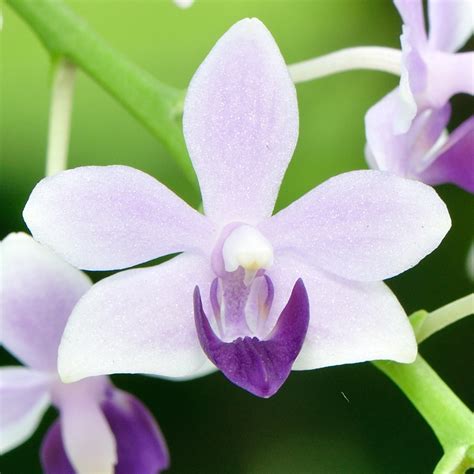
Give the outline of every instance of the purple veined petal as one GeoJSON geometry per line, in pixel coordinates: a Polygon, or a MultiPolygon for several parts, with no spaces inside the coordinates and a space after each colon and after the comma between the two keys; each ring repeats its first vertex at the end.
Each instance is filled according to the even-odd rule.
{"type": "Polygon", "coordinates": [[[2,264],[1,275],[0,305],[1,309],[0,321],[1,325],[0,332],[3,345],[16,357],[26,364],[34,368],[55,371],[59,344],[67,319],[78,300],[90,287],[91,283],[88,277],[62,260],[47,248],[39,244],[25,233],[9,234],[0,244],[2,264]]]}
{"type": "Polygon", "coordinates": [[[298,134],[298,112],[295,88],[277,45],[266,27],[258,19],[244,19],[234,25],[217,43],[199,68],[191,81],[185,103],[183,121],[186,143],[200,183],[205,213],[215,221],[223,224],[234,221],[241,221],[252,224],[271,214],[281,182],[295,147],[298,134]]]}
{"type": "Polygon", "coordinates": [[[68,261],[77,267],[92,270],[108,270],[124,268],[165,255],[185,250],[207,250],[213,241],[212,229],[207,219],[189,206],[167,188],[149,175],[127,166],[110,166],[98,167],[90,166],[66,171],[42,180],[34,189],[23,212],[24,219],[36,240],[49,246],[68,261]]]}
{"type": "Polygon", "coordinates": [[[405,312],[390,289],[381,282],[356,282],[343,279],[315,269],[302,259],[289,253],[277,255],[275,265],[268,273],[275,287],[275,298],[270,321],[275,319],[289,294],[291,282],[297,277],[303,280],[308,293],[310,308],[310,318],[308,330],[303,347],[293,367],[294,370],[306,370],[329,366],[361,362],[371,360],[386,359],[404,363],[414,362],[417,351],[417,344],[410,324],[405,312]]]}
{"type": "Polygon", "coordinates": [[[474,17],[472,0],[428,0],[429,29],[429,44],[432,49],[447,52],[454,52],[461,48],[473,33],[473,25],[474,17]]]}
{"type": "Polygon", "coordinates": [[[409,29],[415,45],[417,47],[422,47],[426,44],[427,40],[426,32],[424,22],[423,4],[422,0],[394,0],[394,3],[400,14],[404,25],[409,29]]]}
{"type": "Polygon", "coordinates": [[[68,382],[94,375],[114,373],[141,373],[171,377],[193,376],[205,363],[205,356],[201,349],[195,332],[192,297],[194,286],[199,283],[208,292],[213,278],[208,260],[198,256],[183,254],[159,266],[122,272],[99,282],[81,300],[73,312],[66,327],[59,351],[58,367],[62,379],[68,382]]]}
{"type": "Polygon", "coordinates": [[[345,173],[328,180],[259,226],[263,234],[272,241],[274,251],[291,250],[316,267],[349,279],[365,281],[378,281],[398,274],[414,266],[423,258],[436,249],[450,228],[451,222],[446,206],[433,189],[423,183],[398,177],[385,172],[365,170],[345,173]]]}
{"type": "Polygon", "coordinates": [[[428,109],[420,113],[415,119],[406,133],[402,134],[393,133],[391,125],[399,96],[395,89],[370,108],[365,117],[365,125],[367,141],[366,156],[371,167],[384,171],[388,171],[403,177],[416,177],[418,171],[425,166],[424,159],[436,143],[447,125],[451,114],[451,108],[448,102],[442,109],[428,109]]]}
{"type": "Polygon", "coordinates": [[[117,446],[118,462],[114,474],[155,474],[169,468],[169,455],[165,440],[154,418],[145,406],[136,398],[122,391],[114,389],[102,404],[102,410],[114,434],[117,446]]]}
{"type": "Polygon", "coordinates": [[[259,397],[268,398],[275,394],[287,378],[291,370],[292,366],[302,347],[308,326],[309,316],[308,297],[303,282],[299,279],[295,284],[286,305],[283,309],[273,330],[265,340],[247,336],[230,342],[224,342],[217,337],[210,325],[202,305],[199,288],[195,288],[194,299],[196,328],[202,347],[210,359],[223,373],[230,381],[259,397]]]}
{"type": "Polygon", "coordinates": [[[44,474],[76,474],[68,458],[63,444],[60,421],[56,420],[47,432],[41,445],[40,454],[41,463],[44,474]]]}
{"type": "Polygon", "coordinates": [[[450,134],[449,138],[442,148],[438,152],[429,166],[420,174],[419,179],[429,184],[434,185],[445,183],[452,183],[462,188],[471,193],[474,193],[474,117],[471,116],[450,134]]]}
{"type": "Polygon", "coordinates": [[[427,89],[424,94],[424,99],[430,107],[441,108],[452,96],[459,93],[464,93],[474,95],[474,52],[458,53],[454,54],[434,52],[429,54],[426,62],[428,69],[427,89]]]}
{"type": "Polygon", "coordinates": [[[28,439],[35,431],[43,415],[50,403],[50,393],[51,375],[49,374],[22,367],[1,367],[0,372],[0,455],[18,446],[28,439]]]}
{"type": "Polygon", "coordinates": [[[62,440],[67,457],[76,472],[80,474],[95,473],[113,474],[117,459],[117,454],[115,437],[101,408],[99,400],[89,394],[87,388],[77,390],[69,390],[68,395],[62,398],[59,406],[62,440]]]}

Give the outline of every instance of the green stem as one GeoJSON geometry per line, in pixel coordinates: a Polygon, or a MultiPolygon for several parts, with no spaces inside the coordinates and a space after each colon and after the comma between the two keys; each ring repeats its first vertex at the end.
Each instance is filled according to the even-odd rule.
{"type": "Polygon", "coordinates": [[[51,94],[46,163],[46,175],[50,176],[66,169],[70,132],[70,128],[76,68],[73,64],[66,60],[60,60],[54,66],[53,80],[51,94]]]}
{"type": "Polygon", "coordinates": [[[441,459],[434,470],[434,474],[465,474],[468,469],[474,466],[474,453],[473,451],[474,445],[469,448],[463,447],[457,449],[453,449],[447,452],[441,459]]]}
{"type": "MultiPolygon", "coordinates": [[[[472,464],[472,459],[468,456],[469,450],[474,444],[474,415],[419,354],[414,363],[410,364],[400,364],[388,361],[380,361],[374,362],[375,366],[395,382],[431,427],[443,448],[446,457],[451,464],[456,461],[458,465],[472,464]]],[[[451,472],[444,470],[439,470],[438,473],[451,472]]]]}
{"type": "Polygon", "coordinates": [[[455,322],[473,314],[474,310],[474,293],[473,293],[448,304],[430,313],[427,313],[416,332],[417,340],[419,343],[421,342],[440,330],[455,322]]]}
{"type": "Polygon", "coordinates": [[[197,184],[194,171],[189,160],[177,114],[183,100],[183,92],[160,82],[150,74],[140,68],[118,53],[101,38],[61,0],[5,0],[29,25],[54,57],[63,57],[78,66],[94,79],[155,135],[160,140],[182,168],[191,182],[197,184]]]}
{"type": "Polygon", "coordinates": [[[321,56],[308,60],[292,64],[288,66],[291,77],[295,83],[303,82],[321,78],[330,75],[346,71],[367,69],[386,72],[397,75],[401,74],[401,51],[392,48],[367,46],[369,47],[355,47],[343,49],[321,56]]]}

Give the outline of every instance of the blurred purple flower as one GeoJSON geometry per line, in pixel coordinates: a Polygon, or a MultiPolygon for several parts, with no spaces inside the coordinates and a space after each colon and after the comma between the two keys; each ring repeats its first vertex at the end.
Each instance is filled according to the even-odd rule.
{"type": "Polygon", "coordinates": [[[430,34],[427,38],[424,23],[422,0],[396,0],[395,2],[404,22],[401,40],[403,57],[402,72],[400,86],[386,96],[369,110],[365,118],[367,143],[366,154],[369,165],[373,168],[391,172],[404,177],[417,179],[427,184],[434,185],[450,182],[474,193],[474,117],[469,118],[448,137],[445,131],[451,112],[449,100],[452,95],[462,92],[474,94],[474,52],[454,54],[473,32],[473,0],[432,0],[428,1],[430,26],[430,34]]]}
{"type": "Polygon", "coordinates": [[[61,260],[50,251],[25,234],[9,234],[1,243],[2,270],[1,317],[2,345],[27,366],[1,367],[0,372],[0,450],[2,454],[26,441],[36,429],[46,409],[52,403],[59,410],[60,416],[47,433],[41,448],[41,460],[45,474],[89,474],[93,472],[125,474],[154,474],[168,466],[169,460],[166,445],[158,426],[149,412],[135,397],[115,388],[106,376],[88,378],[76,383],[66,385],[60,381],[56,368],[57,350],[67,319],[78,300],[92,286],[87,276],[61,260]]]}
{"type": "Polygon", "coordinates": [[[392,292],[379,280],[404,272],[437,247],[451,225],[448,211],[433,189],[420,183],[376,171],[356,171],[332,178],[271,218],[279,187],[297,142],[298,118],[296,92],[283,59],[272,36],[260,21],[248,18],[237,23],[219,41],[193,77],[185,103],[184,132],[190,156],[199,179],[206,216],[201,215],[152,177],[126,166],[84,167],[64,172],[38,183],[24,210],[24,217],[36,239],[50,246],[76,266],[89,269],[120,269],[180,251],[184,253],[161,265],[122,272],[101,281],[80,301],[69,321],[59,352],[59,369],[63,379],[73,381],[87,376],[121,372],[144,373],[177,378],[197,377],[218,367],[232,382],[259,396],[268,397],[275,393],[293,369],[305,369],[377,359],[412,362],[416,355],[416,343],[406,315],[392,292]]]}

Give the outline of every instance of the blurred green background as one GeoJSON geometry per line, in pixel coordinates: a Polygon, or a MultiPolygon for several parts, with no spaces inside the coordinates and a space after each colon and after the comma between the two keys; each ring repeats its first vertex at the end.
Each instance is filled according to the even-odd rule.
{"type": "MultiPolygon", "coordinates": [[[[278,394],[269,400],[258,399],[228,383],[220,373],[183,384],[137,376],[113,376],[114,383],[141,397],[160,422],[171,452],[173,473],[285,474],[290,473],[360,473],[419,474],[431,472],[442,452],[429,428],[398,389],[369,363],[293,373],[278,394]]],[[[349,46],[374,44],[399,47],[400,20],[390,1],[334,0],[308,1],[198,1],[190,10],[180,10],[167,0],[156,1],[85,0],[69,2],[110,44],[164,82],[183,88],[216,40],[237,20],[253,15],[261,19],[273,33],[288,64],[349,46]]],[[[32,188],[43,176],[46,141],[50,74],[49,56],[29,28],[11,9],[3,5],[4,25],[1,34],[1,195],[2,209],[1,238],[13,231],[26,230],[20,214],[32,188]]],[[[351,72],[297,86],[301,118],[300,140],[277,201],[280,209],[333,174],[365,167],[363,116],[369,107],[397,84],[396,78],[379,72],[351,72]]],[[[87,76],[79,72],[75,97],[69,166],[127,164],[152,174],[196,207],[200,198],[188,185],[159,143],[87,76]]],[[[437,188],[452,213],[453,228],[438,250],[414,269],[388,282],[408,312],[422,308],[433,309],[473,290],[465,272],[465,259],[472,236],[473,197],[449,185],[437,188]]],[[[424,342],[420,351],[467,404],[474,407],[472,343],[474,324],[471,317],[424,342]]],[[[56,415],[51,408],[34,437],[1,459],[1,474],[39,473],[38,449],[43,435],[56,415]]],[[[461,122],[473,107],[467,97],[456,97],[453,124],[461,122]]],[[[16,363],[7,353],[1,352],[2,363],[16,363]]]]}

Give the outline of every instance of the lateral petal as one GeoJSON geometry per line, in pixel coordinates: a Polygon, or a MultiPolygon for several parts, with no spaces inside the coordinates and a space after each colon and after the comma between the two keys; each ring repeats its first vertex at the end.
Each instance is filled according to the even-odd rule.
{"type": "Polygon", "coordinates": [[[184,377],[196,374],[205,363],[205,356],[200,347],[194,325],[192,294],[195,285],[200,284],[208,293],[213,276],[207,260],[198,256],[184,254],[158,266],[121,272],[98,283],[83,297],[71,315],[60,346],[58,363],[60,376],[66,381],[74,381],[88,376],[115,373],[141,373],[171,377],[184,377]]]}
{"type": "Polygon", "coordinates": [[[51,247],[66,260],[77,267],[90,270],[111,270],[129,267],[165,255],[187,250],[208,251],[213,239],[211,226],[206,218],[193,209],[167,188],[152,177],[138,170],[124,166],[108,166],[98,167],[90,166],[68,170],[40,181],[31,194],[23,213],[24,219],[36,240],[51,247]]]}
{"type": "Polygon", "coordinates": [[[388,173],[367,170],[350,172],[331,178],[260,225],[260,230],[271,240],[275,251],[291,250],[316,267],[349,279],[365,281],[378,281],[398,274],[414,266],[438,246],[450,228],[451,222],[446,206],[431,187],[417,181],[400,178],[388,173]]]}
{"type": "Polygon", "coordinates": [[[291,288],[291,283],[296,278],[302,278],[307,290],[310,308],[310,318],[308,330],[303,347],[293,367],[294,370],[306,370],[329,366],[381,359],[387,359],[405,363],[411,362],[416,358],[417,346],[412,329],[405,312],[390,289],[381,282],[353,282],[319,271],[300,258],[289,253],[278,255],[275,266],[268,272],[274,284],[275,297],[269,323],[271,324],[284,304],[291,288]]]}

